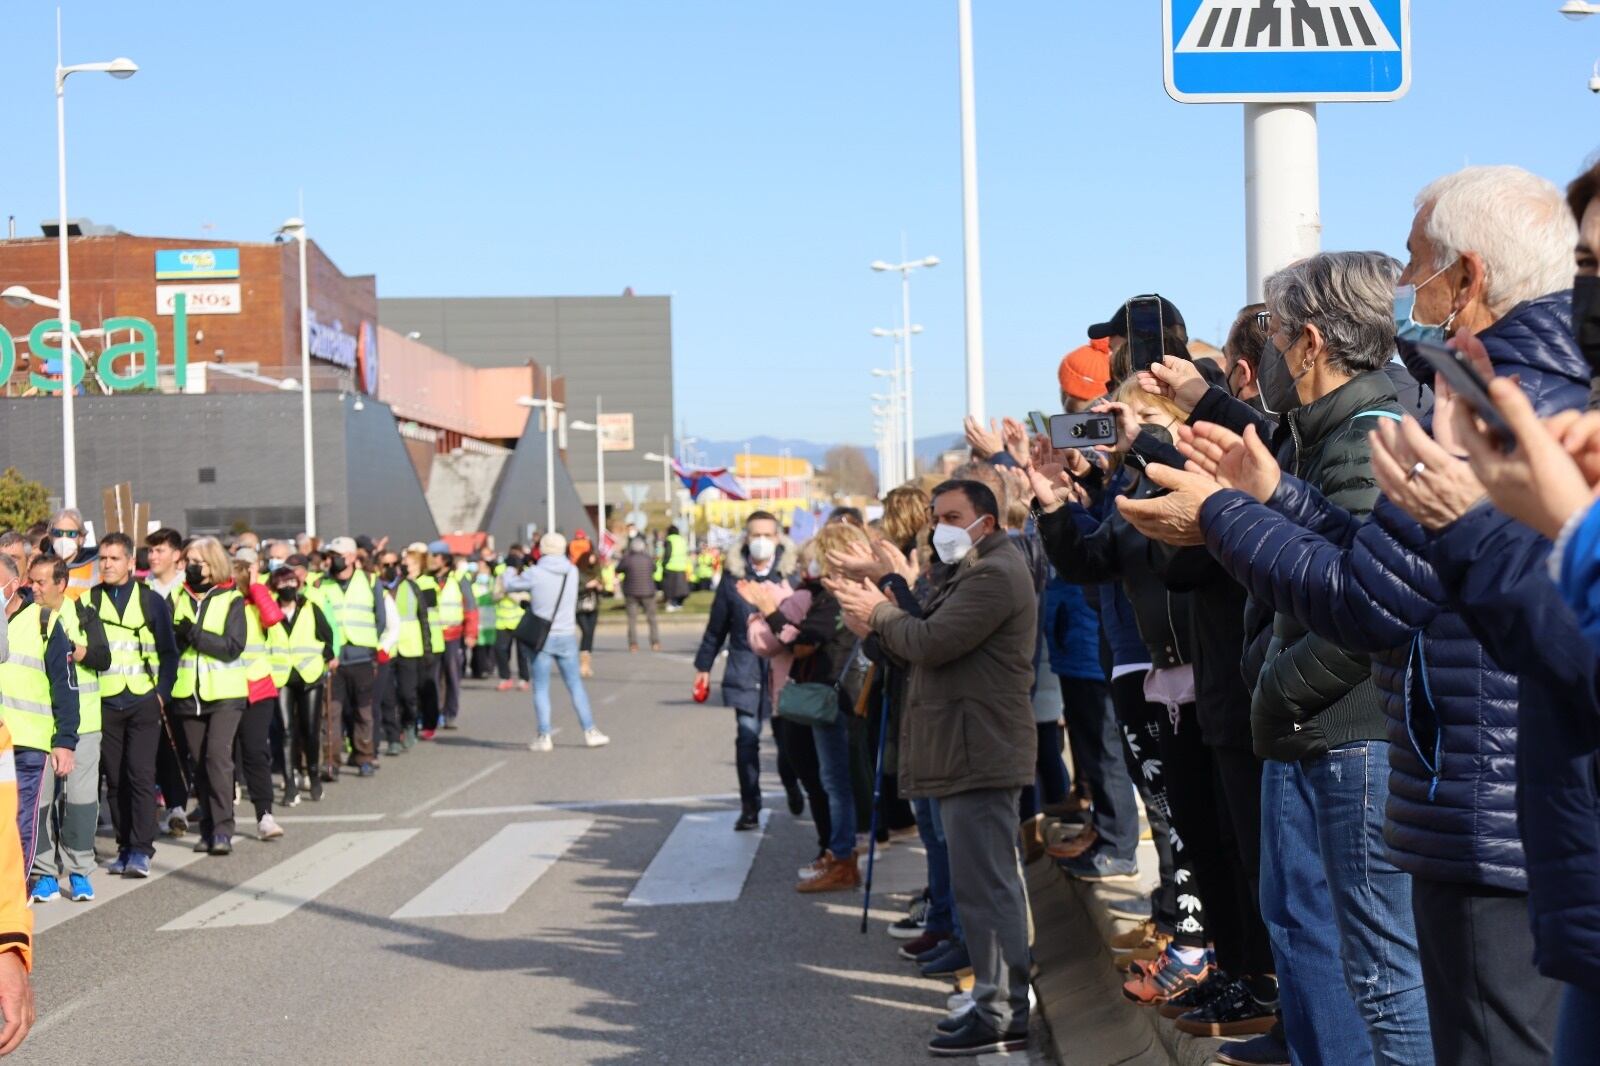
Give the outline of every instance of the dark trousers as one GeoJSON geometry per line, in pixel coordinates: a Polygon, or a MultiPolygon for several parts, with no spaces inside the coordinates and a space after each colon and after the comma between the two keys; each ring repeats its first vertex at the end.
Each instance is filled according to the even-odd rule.
{"type": "Polygon", "coordinates": [[[479,641],[471,650],[470,659],[470,671],[472,678],[479,680],[488,678],[494,673],[494,659],[493,636],[489,634],[480,634],[479,641]]]}
{"type": "Polygon", "coordinates": [[[396,657],[388,663],[389,682],[386,688],[383,709],[383,738],[389,742],[399,742],[418,722],[418,690],[423,659],[414,657],[396,657]]]}
{"type": "Polygon", "coordinates": [[[54,781],[54,770],[48,752],[36,749],[14,748],[14,759],[17,777],[18,805],[18,823],[23,861],[22,866],[25,876],[31,872],[37,840],[37,830],[39,818],[39,797],[47,780],[54,781]]]}
{"type": "Polygon", "coordinates": [[[246,707],[239,723],[235,739],[238,764],[258,821],[265,815],[271,813],[274,791],[271,774],[271,724],[278,711],[277,699],[250,702],[246,707]]]}
{"type": "Polygon", "coordinates": [[[1144,802],[1158,858],[1160,879],[1152,895],[1152,914],[1158,929],[1174,935],[1180,922],[1177,884],[1189,881],[1193,871],[1187,857],[1180,864],[1172,840],[1168,794],[1162,762],[1161,721],[1168,714],[1164,707],[1146,701],[1143,694],[1144,671],[1122,675],[1111,683],[1113,704],[1123,732],[1130,774],[1144,802]]]}
{"type": "Polygon", "coordinates": [[[465,649],[462,639],[446,640],[445,651],[441,657],[440,680],[440,713],[444,721],[452,722],[459,716],[461,684],[465,661],[465,649]]]}
{"type": "Polygon", "coordinates": [[[530,665],[522,644],[514,639],[514,630],[502,629],[497,632],[494,650],[498,676],[503,680],[511,680],[511,662],[514,649],[518,674],[521,681],[526,682],[530,680],[530,665]]]}
{"type": "Polygon", "coordinates": [[[119,850],[154,855],[153,841],[156,831],[155,777],[158,747],[162,742],[161,710],[158,696],[153,691],[124,708],[104,708],[103,715],[101,764],[106,780],[107,798],[119,850]]]}
{"type": "Polygon", "coordinates": [[[1221,949],[1223,942],[1237,947],[1242,937],[1237,909],[1228,900],[1226,866],[1222,863],[1218,824],[1220,814],[1213,778],[1211,752],[1200,736],[1195,704],[1187,703],[1174,712],[1165,706],[1159,707],[1163,772],[1169,804],[1175,861],[1190,868],[1195,877],[1188,887],[1179,887],[1179,931],[1174,941],[1181,947],[1203,947],[1213,939],[1221,949]]]}
{"type": "MultiPolygon", "coordinates": [[[[1528,917],[1528,895],[1482,885],[1444,882],[1412,877],[1412,902],[1436,1063],[1454,1066],[1538,1066],[1551,1062],[1564,985],[1539,973],[1533,964],[1534,945],[1528,917]]],[[[1587,1047],[1584,1058],[1558,1061],[1597,1061],[1600,1049],[1587,1047]]]]}
{"type": "Polygon", "coordinates": [[[309,685],[294,678],[279,691],[280,712],[285,722],[288,741],[288,764],[286,768],[286,801],[299,793],[294,774],[298,771],[306,773],[313,799],[320,799],[322,792],[320,773],[323,762],[321,755],[321,742],[324,730],[323,683],[321,679],[309,685]]]}
{"type": "MultiPolygon", "coordinates": [[[[431,732],[437,730],[440,717],[440,656],[426,651],[420,661],[418,680],[418,709],[419,725],[422,730],[431,732]]],[[[519,655],[525,654],[519,650],[519,655]]]]}
{"type": "MultiPolygon", "coordinates": [[[[334,699],[340,711],[340,718],[349,732],[358,765],[374,762],[375,753],[373,703],[376,674],[376,660],[363,663],[341,663],[332,676],[334,699]]],[[[329,766],[337,765],[339,752],[335,751],[327,753],[329,766]]]]}
{"type": "Polygon", "coordinates": [[[580,652],[587,653],[593,650],[598,618],[598,611],[579,611],[575,616],[580,635],[580,652]]]}
{"type": "Polygon", "coordinates": [[[161,733],[157,747],[155,769],[157,787],[161,795],[163,806],[168,809],[186,810],[191,791],[190,785],[194,777],[194,768],[185,735],[177,716],[162,710],[161,733]]]}
{"type": "MultiPolygon", "coordinates": [[[[1093,807],[1093,827],[1102,843],[1117,859],[1133,859],[1136,853],[1139,836],[1138,814],[1133,784],[1126,755],[1126,742],[1115,711],[1111,708],[1106,684],[1095,680],[1060,677],[1067,731],[1075,738],[1073,747],[1077,777],[1087,784],[1093,807]]],[[[1058,801],[1046,797],[1046,803],[1058,801]]]]}
{"type": "MultiPolygon", "coordinates": [[[[781,734],[780,745],[800,785],[806,794],[817,833],[819,851],[827,849],[832,831],[830,808],[823,782],[813,734],[810,727],[775,717],[772,721],[775,734],[781,734]]],[[[741,713],[741,735],[746,716],[741,713]]]]}
{"type": "Polygon", "coordinates": [[[210,710],[201,716],[184,715],[181,724],[190,750],[196,754],[197,772],[195,786],[201,817],[200,833],[204,837],[233,836],[235,827],[233,792],[233,742],[245,709],[242,702],[210,710]]]}
{"type": "Polygon", "coordinates": [[[1225,816],[1219,820],[1224,882],[1221,891],[1227,892],[1242,928],[1243,939],[1236,945],[1230,943],[1225,951],[1222,937],[1216,940],[1218,964],[1230,974],[1255,977],[1275,972],[1270,938],[1260,912],[1261,796],[1262,764],[1249,749],[1220,746],[1211,748],[1218,807],[1225,816]]]}

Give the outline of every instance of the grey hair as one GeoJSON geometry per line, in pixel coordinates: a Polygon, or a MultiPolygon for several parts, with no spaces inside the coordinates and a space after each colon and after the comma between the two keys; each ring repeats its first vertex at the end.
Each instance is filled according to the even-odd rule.
{"type": "Polygon", "coordinates": [[[55,513],[52,519],[52,527],[58,527],[63,519],[73,519],[80,530],[86,530],[86,524],[80,511],[75,508],[65,508],[55,513]]]}
{"type": "Polygon", "coordinates": [[[1428,274],[1450,265],[1468,251],[1481,256],[1486,272],[1484,298],[1490,312],[1501,317],[1518,303],[1569,288],[1574,270],[1574,251],[1578,237],[1577,223],[1560,189],[1549,181],[1515,165],[1469,167],[1434,181],[1416,196],[1417,210],[1432,206],[1423,230],[1435,252],[1428,274]]]}
{"type": "Polygon", "coordinates": [[[20,578],[21,574],[14,560],[8,555],[0,554],[0,571],[4,572],[0,577],[20,578]]]}
{"type": "Polygon", "coordinates": [[[1297,336],[1308,325],[1314,325],[1323,337],[1331,367],[1350,376],[1382,368],[1392,355],[1395,331],[1393,312],[1395,286],[1402,269],[1400,262],[1382,252],[1328,252],[1299,261],[1265,279],[1265,300],[1274,320],[1291,336],[1297,336]]]}
{"type": "Polygon", "coordinates": [[[19,544],[23,545],[27,552],[36,551],[36,544],[28,539],[24,534],[14,531],[7,531],[0,534],[0,552],[19,544]]]}

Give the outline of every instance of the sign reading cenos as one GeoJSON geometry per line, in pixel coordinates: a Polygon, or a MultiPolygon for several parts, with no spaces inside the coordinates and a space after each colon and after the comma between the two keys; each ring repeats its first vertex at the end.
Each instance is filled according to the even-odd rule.
{"type": "MultiPolygon", "coordinates": [[[[146,319],[132,316],[115,316],[104,320],[102,326],[108,338],[126,332],[131,340],[109,345],[99,357],[96,370],[109,391],[158,388],[158,352],[156,327],[146,319]],[[138,355],[138,369],[131,373],[120,373],[117,368],[118,361],[138,355]]],[[[61,379],[42,376],[38,371],[46,363],[60,358],[60,319],[51,318],[37,323],[27,337],[35,369],[30,372],[30,384],[41,392],[55,392],[61,389],[61,379]],[[56,344],[45,335],[57,333],[56,344]]],[[[173,364],[176,383],[180,390],[186,386],[188,353],[187,296],[180,291],[173,298],[173,330],[175,341],[173,364]]],[[[0,383],[9,380],[16,368],[17,353],[15,344],[6,330],[0,330],[0,383]]],[[[74,350],[69,362],[72,386],[76,388],[84,378],[85,366],[81,356],[74,350]]],[[[75,320],[70,328],[75,335],[82,332],[82,325],[75,320]]]]}

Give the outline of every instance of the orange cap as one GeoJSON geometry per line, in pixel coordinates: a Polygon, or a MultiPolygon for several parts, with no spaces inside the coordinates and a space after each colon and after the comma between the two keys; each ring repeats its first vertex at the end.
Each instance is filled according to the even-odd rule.
{"type": "Polygon", "coordinates": [[[1108,339],[1098,339],[1071,352],[1061,360],[1058,371],[1058,377],[1061,389],[1070,397],[1086,400],[1098,398],[1106,393],[1110,375],[1110,352],[1108,339]]]}

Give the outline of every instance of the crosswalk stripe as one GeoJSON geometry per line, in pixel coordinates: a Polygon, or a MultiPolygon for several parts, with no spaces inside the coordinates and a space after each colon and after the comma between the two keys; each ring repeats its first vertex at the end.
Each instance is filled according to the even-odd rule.
{"type": "Polygon", "coordinates": [[[767,825],[769,812],[762,810],[760,832],[731,833],[726,813],[683,815],[626,900],[626,906],[648,906],[733,901],[739,898],[767,825]]]}
{"type": "Polygon", "coordinates": [[[92,878],[96,894],[93,900],[81,903],[69,902],[65,897],[49,904],[34,904],[34,932],[36,936],[73,918],[92,911],[168,874],[181,869],[205,857],[204,853],[194,853],[191,846],[157,842],[151,864],[150,877],[142,879],[107,875],[102,868],[92,878]]]}
{"type": "Polygon", "coordinates": [[[506,826],[393,914],[394,919],[502,914],[515,903],[595,823],[593,818],[517,823],[506,826]]]}
{"type": "Polygon", "coordinates": [[[335,833],[243,883],[220,894],[163,926],[162,931],[270,924],[298,909],[411,838],[417,828],[335,833]]]}
{"type": "Polygon", "coordinates": [[[1178,41],[1176,53],[1339,51],[1395,51],[1400,46],[1370,0],[1204,0],[1178,41]]]}

